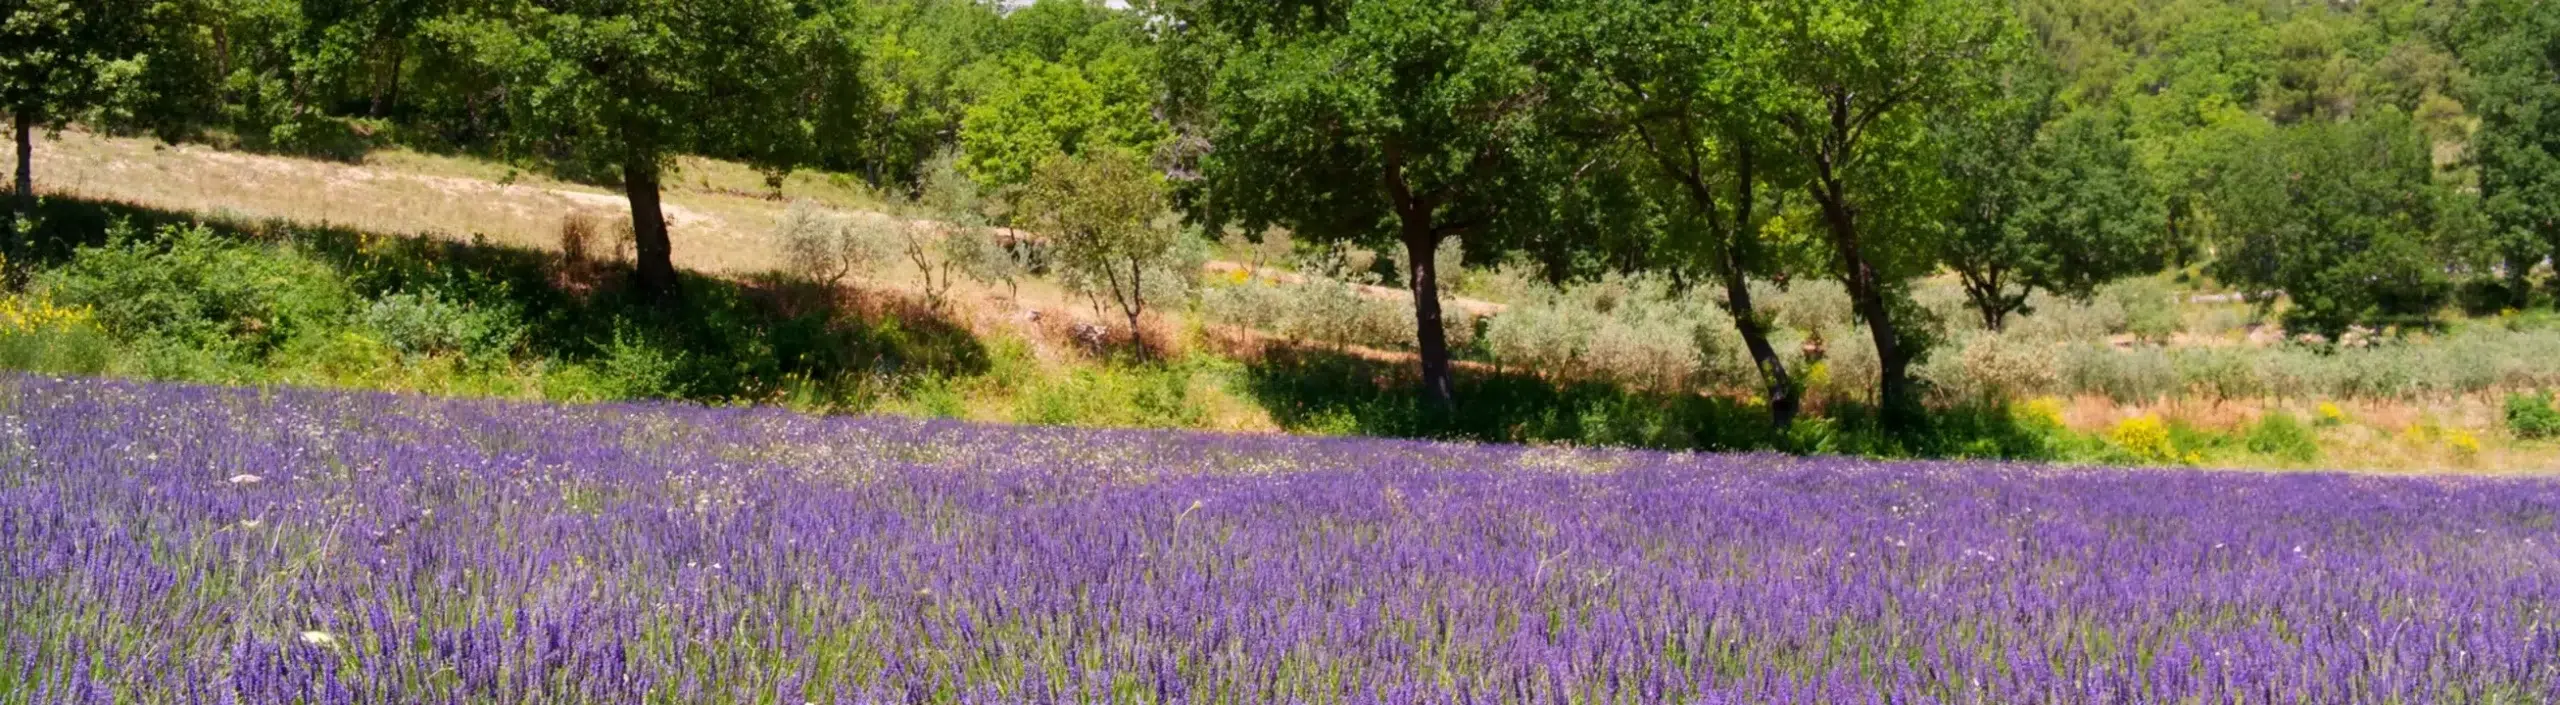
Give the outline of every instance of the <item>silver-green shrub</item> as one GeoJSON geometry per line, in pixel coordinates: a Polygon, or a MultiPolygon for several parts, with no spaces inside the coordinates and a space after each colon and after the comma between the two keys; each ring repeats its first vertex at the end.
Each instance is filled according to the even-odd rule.
{"type": "Polygon", "coordinates": [[[2111,302],[2123,311],[2124,319],[2121,329],[2111,332],[2129,334],[2140,340],[2156,342],[2166,341],[2182,330],[2184,323],[2179,311],[2176,295],[2157,277],[2137,277],[2111,283],[2099,291],[2098,298],[2111,302]]]}
{"type": "Polygon", "coordinates": [[[1765,282],[1753,282],[1751,286],[1755,304],[1781,326],[1801,331],[1820,331],[1851,326],[1855,319],[1850,298],[1839,284],[1826,280],[1796,281],[1784,288],[1765,282]]]}
{"type": "Polygon", "coordinates": [[[1977,332],[1951,341],[1948,349],[1939,351],[1917,366],[1917,375],[1930,383],[1933,392],[1944,402],[1995,402],[2051,393],[2061,380],[2056,346],[2013,335],[1999,335],[1977,332]]]}
{"type": "Polygon", "coordinates": [[[2147,403],[2178,392],[2181,383],[2174,363],[2165,349],[2142,346],[2120,349],[2101,341],[2065,344],[2058,357],[2063,389],[2072,393],[2102,395],[2123,403],[2147,403]]]}
{"type": "Polygon", "coordinates": [[[858,216],[834,211],[813,201],[802,199],[790,203],[776,232],[791,271],[815,281],[835,285],[871,271],[901,254],[905,242],[897,230],[905,226],[891,219],[874,216],[858,216]]]}
{"type": "Polygon", "coordinates": [[[1654,389],[1677,389],[1749,385],[1752,368],[1728,316],[1717,301],[1695,292],[1683,292],[1661,277],[1609,275],[1601,280],[1560,289],[1518,282],[1519,299],[1486,323],[1486,346],[1497,363],[1510,368],[1533,370],[1654,389]]]}

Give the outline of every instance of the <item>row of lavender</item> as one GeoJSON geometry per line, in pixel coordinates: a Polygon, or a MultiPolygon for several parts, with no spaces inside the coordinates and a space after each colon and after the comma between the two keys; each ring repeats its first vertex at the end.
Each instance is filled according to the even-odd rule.
{"type": "Polygon", "coordinates": [[[1585,452],[1354,440],[1037,429],[663,406],[567,406],[0,377],[0,703],[1103,703],[2524,703],[2560,700],[2560,482],[2227,474],[1585,452]]]}

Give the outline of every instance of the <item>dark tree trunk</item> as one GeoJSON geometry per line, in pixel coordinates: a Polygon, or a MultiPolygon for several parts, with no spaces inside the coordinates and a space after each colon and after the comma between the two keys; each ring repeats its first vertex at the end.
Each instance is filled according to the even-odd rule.
{"type": "Polygon", "coordinates": [[[32,178],[33,130],[35,126],[35,114],[31,109],[21,108],[14,112],[13,127],[15,133],[17,162],[15,188],[18,207],[21,213],[31,209],[35,201],[32,178]]]}
{"type": "Polygon", "coordinates": [[[387,117],[392,109],[396,107],[399,95],[402,68],[405,61],[408,47],[405,41],[394,41],[388,75],[385,79],[375,83],[377,87],[369,113],[374,117],[387,117]]]}
{"type": "Polygon", "coordinates": [[[1740,255],[1729,247],[1722,277],[1725,285],[1728,311],[1734,318],[1737,329],[1763,378],[1772,425],[1782,431],[1790,426],[1801,408],[1800,395],[1790,374],[1769,339],[1768,330],[1758,315],[1748,287],[1747,272],[1741,265],[1740,255]]]}
{"type": "MultiPolygon", "coordinates": [[[[1773,427],[1784,431],[1801,410],[1801,395],[1768,336],[1768,328],[1759,317],[1748,287],[1749,261],[1758,246],[1758,222],[1755,217],[1757,173],[1749,140],[1738,140],[1734,201],[1728,223],[1715,191],[1706,181],[1694,152],[1685,163],[1671,159],[1649,133],[1639,128],[1659,167],[1686,187],[1693,205],[1704,217],[1721,253],[1714,265],[1725,290],[1727,307],[1762,379],[1773,427]]],[[[1673,267],[1675,281],[1680,270],[1673,267]]]]}
{"type": "Polygon", "coordinates": [[[2016,309],[2023,300],[2023,296],[2013,300],[2000,293],[2004,287],[1997,273],[1992,272],[1977,276],[1969,273],[1961,274],[1965,293],[1988,331],[1998,333],[2003,331],[2007,314],[2016,309]]]}
{"type": "Polygon", "coordinates": [[[1424,400],[1444,415],[1454,408],[1454,397],[1450,376],[1450,355],[1443,320],[1436,267],[1437,235],[1425,214],[1418,220],[1409,219],[1403,225],[1403,242],[1410,264],[1407,279],[1415,303],[1418,351],[1424,400]]]}
{"type": "MultiPolygon", "coordinates": [[[[1783,432],[1791,425],[1801,406],[1800,393],[1768,337],[1767,330],[1757,313],[1748,288],[1748,258],[1758,245],[1759,229],[1754,213],[1756,206],[1756,164],[1749,141],[1742,141],[1737,164],[1737,191],[1729,237],[1724,244],[1722,262],[1728,309],[1763,378],[1773,428],[1783,432]]],[[[1713,215],[1714,207],[1702,180],[1692,179],[1701,197],[1701,204],[1713,215]]]]}
{"type": "Polygon", "coordinates": [[[33,110],[21,107],[13,112],[13,126],[17,155],[15,191],[5,224],[0,224],[0,257],[5,257],[6,271],[0,273],[0,282],[13,290],[21,287],[29,270],[25,260],[32,249],[22,242],[21,224],[33,211],[35,203],[32,181],[32,164],[34,115],[33,110]]]}
{"type": "Polygon", "coordinates": [[[666,297],[675,294],[678,285],[677,276],[671,260],[671,242],[660,202],[660,168],[654,160],[639,158],[627,161],[623,169],[624,184],[630,205],[636,258],[635,284],[643,293],[653,297],[666,297]]]}
{"type": "Polygon", "coordinates": [[[1414,299],[1422,399],[1438,420],[1445,420],[1454,412],[1455,400],[1450,375],[1450,361],[1438,292],[1436,250],[1443,233],[1434,216],[1438,201],[1428,196],[1416,196],[1405,177],[1401,150],[1391,143],[1386,150],[1385,186],[1399,223],[1399,237],[1406,251],[1408,262],[1407,283],[1414,299]]]}
{"type": "Polygon", "coordinates": [[[1908,376],[1909,357],[1891,317],[1881,276],[1864,253],[1854,213],[1837,183],[1817,183],[1814,196],[1820,204],[1833,248],[1842,268],[1841,281],[1852,299],[1854,309],[1867,323],[1877,352],[1879,367],[1878,403],[1881,420],[1887,430],[1901,431],[1915,428],[1919,419],[1919,407],[1908,376]]]}
{"type": "Polygon", "coordinates": [[[1129,325],[1131,347],[1133,354],[1142,359],[1147,358],[1147,350],[1141,327],[1141,321],[1144,304],[1142,261],[1136,257],[1131,257],[1129,261],[1131,278],[1128,291],[1121,303],[1129,325]]]}

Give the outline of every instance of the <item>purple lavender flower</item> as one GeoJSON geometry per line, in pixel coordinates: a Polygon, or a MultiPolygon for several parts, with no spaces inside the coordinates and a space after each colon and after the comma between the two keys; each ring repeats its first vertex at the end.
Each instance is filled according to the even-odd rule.
{"type": "Polygon", "coordinates": [[[2560,700],[2560,487],[2550,480],[2225,473],[1579,451],[1390,441],[1014,427],[659,405],[556,406],[366,394],[2,377],[0,394],[0,705],[67,702],[408,703],[1522,703],[1609,702],[1763,703],[2544,702],[2560,700]]]}

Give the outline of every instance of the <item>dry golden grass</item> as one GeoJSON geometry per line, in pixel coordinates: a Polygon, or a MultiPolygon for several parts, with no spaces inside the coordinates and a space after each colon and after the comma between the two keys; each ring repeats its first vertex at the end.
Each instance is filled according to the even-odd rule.
{"type": "MultiPolygon", "coordinates": [[[[34,164],[39,192],[133,203],[158,208],[249,220],[275,219],[388,233],[425,234],[457,238],[484,237],[494,243],[533,248],[554,248],[563,220],[581,212],[606,221],[627,217],[628,203],[617,191],[544,178],[485,161],[398,151],[377,152],[358,165],[229,152],[201,145],[166,145],[149,140],[101,136],[72,130],[37,145],[34,164]]],[[[783,203],[765,195],[762,177],[743,167],[706,160],[680,159],[664,201],[679,266],[706,272],[740,274],[770,270],[781,263],[771,235],[779,221],[783,203]]],[[[862,208],[880,203],[857,186],[800,173],[784,184],[787,197],[816,199],[844,208],[862,208]]]]}

